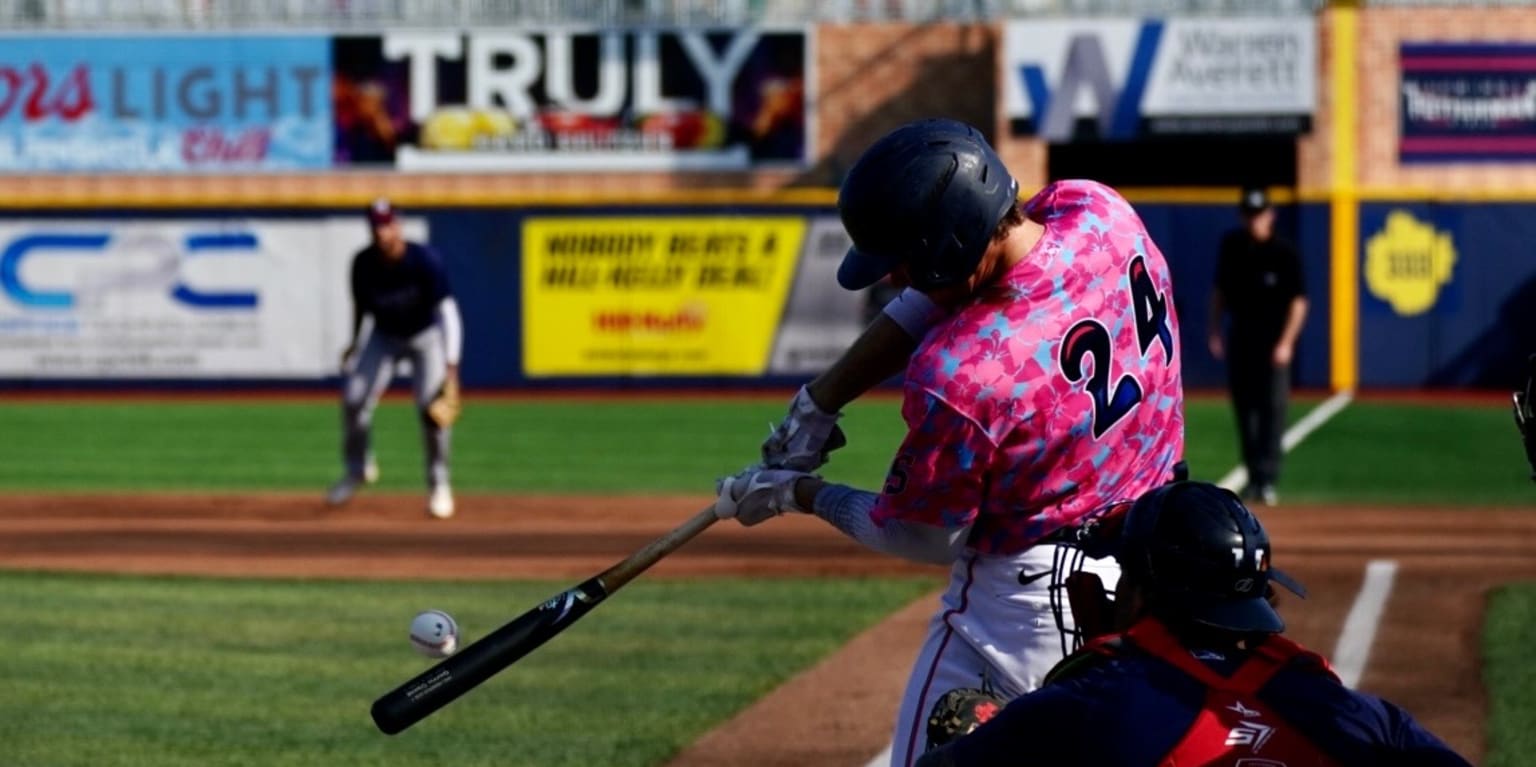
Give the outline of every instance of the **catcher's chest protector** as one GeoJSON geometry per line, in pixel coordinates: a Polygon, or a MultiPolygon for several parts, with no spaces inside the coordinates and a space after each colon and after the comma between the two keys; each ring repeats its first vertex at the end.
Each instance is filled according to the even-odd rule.
{"type": "Polygon", "coordinates": [[[1204,705],[1183,737],[1158,764],[1163,767],[1340,767],[1303,735],[1258,700],[1258,692],[1297,656],[1311,655],[1324,670],[1327,662],[1290,641],[1273,635],[1230,676],[1222,676],[1191,655],[1160,625],[1146,621],[1127,632],[1127,637],[1143,650],[1200,681],[1206,688],[1204,705]]]}

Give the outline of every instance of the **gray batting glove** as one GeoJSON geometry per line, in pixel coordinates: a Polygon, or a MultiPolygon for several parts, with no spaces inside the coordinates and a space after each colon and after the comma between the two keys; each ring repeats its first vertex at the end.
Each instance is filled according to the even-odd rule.
{"type": "Polygon", "coordinates": [[[827,462],[829,453],[845,445],[846,437],[836,423],[841,414],[824,412],[812,399],[806,386],[802,386],[791,401],[786,416],[772,431],[761,447],[761,466],[773,469],[787,469],[804,472],[813,472],[827,462]]]}
{"type": "Polygon", "coordinates": [[[744,526],[753,526],[789,511],[804,512],[796,503],[794,493],[796,481],[804,477],[815,476],[808,473],[792,470],[751,468],[717,481],[717,497],[714,508],[718,519],[735,519],[744,526]]]}

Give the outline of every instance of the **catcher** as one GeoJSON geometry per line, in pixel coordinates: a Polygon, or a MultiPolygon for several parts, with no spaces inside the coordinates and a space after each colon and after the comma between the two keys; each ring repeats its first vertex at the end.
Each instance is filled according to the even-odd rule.
{"type": "MultiPolygon", "coordinates": [[[[1092,574],[1079,573],[1069,589],[1076,614],[1110,616],[1121,632],[1097,636],[1053,669],[1042,688],[1013,700],[994,716],[975,716],[974,732],[964,733],[971,721],[961,720],[955,739],[921,756],[919,767],[1038,764],[1073,765],[1256,767],[1359,765],[1410,765],[1464,767],[1469,764],[1394,704],[1344,687],[1321,657],[1280,636],[1285,626],[1274,606],[1274,583],[1301,594],[1301,586],[1270,565],[1270,542],[1262,525],[1234,494],[1213,484],[1172,482],[1141,497],[1084,547],[1089,554],[1113,553],[1123,572],[1112,601],[1092,574]]],[[[947,735],[930,730],[930,740],[947,735]]]]}
{"type": "Polygon", "coordinates": [[[432,517],[446,519],[456,512],[449,481],[449,454],[451,427],[460,415],[459,369],[463,325],[439,255],[423,245],[405,240],[396,208],[382,198],[370,206],[366,214],[372,233],[372,243],[353,257],[350,282],[354,309],[353,338],[342,355],[344,452],[345,475],[330,488],[326,501],[332,506],[347,503],[362,485],[376,481],[379,472],[370,447],[371,420],[375,407],[392,380],[397,362],[409,359],[426,449],[426,472],[429,491],[427,510],[432,517]]]}
{"type": "Polygon", "coordinates": [[[1531,355],[1528,359],[1528,375],[1523,390],[1513,393],[1513,403],[1514,419],[1522,438],[1528,462],[1533,469],[1532,478],[1536,482],[1536,400],[1532,400],[1536,392],[1536,355],[1531,355]]]}

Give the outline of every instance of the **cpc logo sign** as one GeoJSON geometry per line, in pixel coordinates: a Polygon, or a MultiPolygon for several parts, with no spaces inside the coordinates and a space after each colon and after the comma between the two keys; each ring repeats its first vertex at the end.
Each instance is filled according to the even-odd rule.
{"type": "Polygon", "coordinates": [[[190,261],[214,258],[247,258],[259,255],[259,240],[253,232],[190,233],[173,237],[161,231],[126,231],[115,233],[100,231],[31,233],[15,237],[0,250],[0,289],[11,302],[27,308],[67,310],[99,303],[109,296],[133,292],[159,294],[177,304],[198,309],[254,310],[260,302],[255,290],[196,285],[187,273],[203,271],[186,268],[190,261]]]}

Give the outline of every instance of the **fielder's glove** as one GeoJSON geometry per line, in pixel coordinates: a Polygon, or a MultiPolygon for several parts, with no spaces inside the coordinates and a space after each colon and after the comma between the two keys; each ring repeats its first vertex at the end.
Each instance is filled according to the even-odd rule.
{"type": "Polygon", "coordinates": [[[812,400],[806,387],[802,386],[791,401],[787,414],[761,446],[761,467],[773,469],[785,469],[803,472],[813,472],[827,462],[830,452],[846,445],[846,437],[836,423],[840,413],[826,413],[812,400]]]}
{"type": "Polygon", "coordinates": [[[458,381],[450,376],[443,384],[438,393],[429,404],[427,408],[428,417],[441,428],[448,428],[456,422],[461,414],[462,408],[458,381]]]}
{"type": "Polygon", "coordinates": [[[965,688],[952,690],[946,693],[936,702],[927,721],[927,750],[931,751],[969,733],[996,715],[1008,702],[991,688],[985,679],[981,688],[965,688]]]}
{"type": "Polygon", "coordinates": [[[765,469],[750,467],[734,475],[720,480],[716,486],[717,497],[714,508],[718,519],[735,519],[744,526],[753,526],[789,511],[804,512],[795,501],[794,488],[799,479],[814,475],[804,472],[781,469],[765,469]]]}
{"type": "Polygon", "coordinates": [[[1513,393],[1513,409],[1515,422],[1521,434],[1528,461],[1533,470],[1532,479],[1536,481],[1536,353],[1528,357],[1528,375],[1523,390],[1513,393]]]}

